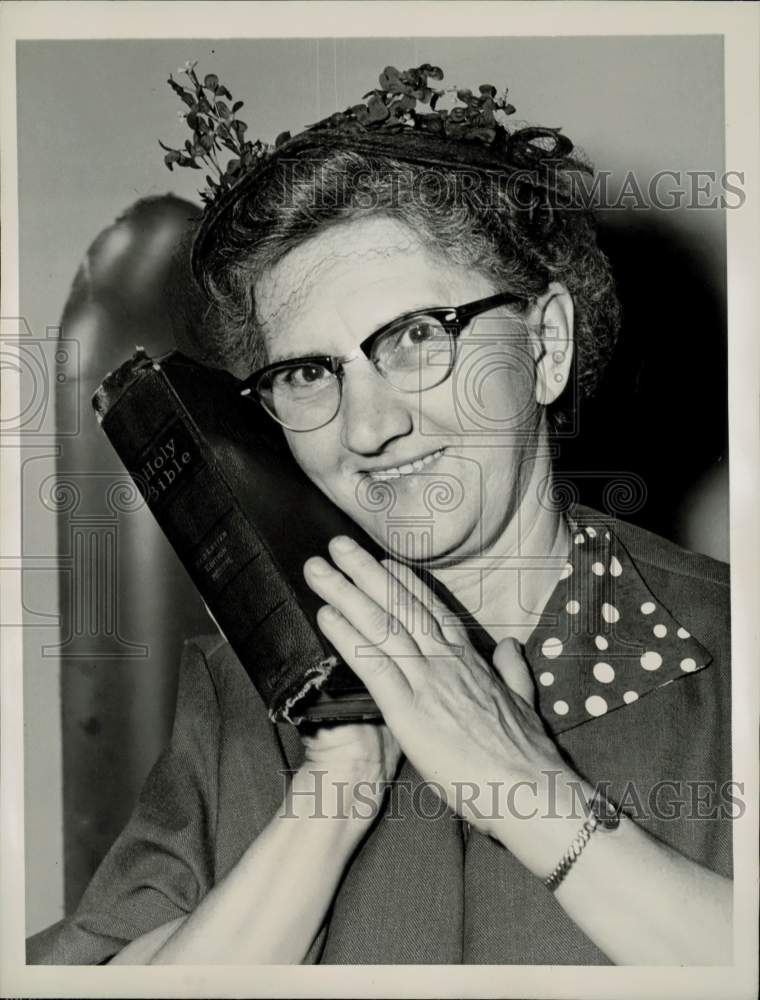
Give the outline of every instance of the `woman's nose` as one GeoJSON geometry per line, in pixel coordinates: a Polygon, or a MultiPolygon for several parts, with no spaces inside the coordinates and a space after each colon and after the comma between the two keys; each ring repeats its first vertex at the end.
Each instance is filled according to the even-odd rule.
{"type": "Polygon", "coordinates": [[[412,394],[398,392],[377,372],[368,360],[361,358],[348,364],[344,370],[342,399],[339,417],[342,423],[341,438],[343,446],[354,453],[367,455],[380,454],[392,439],[405,436],[413,430],[412,394]]]}

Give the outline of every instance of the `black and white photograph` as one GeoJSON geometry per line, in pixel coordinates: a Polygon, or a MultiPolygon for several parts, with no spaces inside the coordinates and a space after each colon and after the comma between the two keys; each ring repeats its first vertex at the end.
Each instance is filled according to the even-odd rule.
{"type": "Polygon", "coordinates": [[[757,994],[757,532],[758,4],[382,3],[10,3],[4,6],[2,380],[3,539],[2,994],[21,996],[565,996],[751,997],[757,994]]]}

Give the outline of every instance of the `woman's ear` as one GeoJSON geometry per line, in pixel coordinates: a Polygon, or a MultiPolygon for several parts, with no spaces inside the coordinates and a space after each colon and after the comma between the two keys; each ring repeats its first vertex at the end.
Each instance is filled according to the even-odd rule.
{"type": "Polygon", "coordinates": [[[571,368],[574,344],[574,307],[572,297],[564,285],[553,281],[547,291],[537,302],[540,318],[540,327],[538,331],[539,349],[536,361],[536,399],[539,404],[547,406],[555,401],[566,388],[571,368]]]}

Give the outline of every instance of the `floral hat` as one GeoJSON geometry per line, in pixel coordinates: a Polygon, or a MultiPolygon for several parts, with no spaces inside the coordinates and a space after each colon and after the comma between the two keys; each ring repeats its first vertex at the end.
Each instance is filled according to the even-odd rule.
{"type": "Polygon", "coordinates": [[[206,206],[193,246],[192,261],[195,274],[210,236],[234,205],[282,159],[303,157],[311,150],[330,148],[382,154],[404,162],[432,167],[459,168],[500,176],[516,176],[536,189],[556,190],[555,178],[557,165],[588,171],[583,161],[571,157],[574,143],[557,128],[533,126],[509,129],[507,119],[515,113],[506,90],[500,95],[492,84],[481,84],[475,94],[471,89],[434,87],[445,76],[440,68],[427,63],[402,71],[388,65],[379,75],[379,86],[364,94],[362,101],[310,125],[296,135],[282,131],[272,145],[247,137],[248,125],[237,116],[245,102],[235,99],[213,72],[200,79],[194,62],[188,62],[178,72],[187,76],[183,85],[171,76],[167,82],[188,109],[179,113],[193,133],[179,150],[160,142],[165,152],[164,162],[170,170],[177,166],[206,171],[206,188],[199,193],[206,206]]]}

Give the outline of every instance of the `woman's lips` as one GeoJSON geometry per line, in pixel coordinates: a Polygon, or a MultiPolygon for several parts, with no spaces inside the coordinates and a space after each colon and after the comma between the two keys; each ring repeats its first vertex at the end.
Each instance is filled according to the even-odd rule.
{"type": "Polygon", "coordinates": [[[445,448],[440,448],[411,462],[405,463],[398,466],[390,467],[381,470],[369,471],[366,473],[372,480],[379,481],[399,478],[413,474],[420,471],[427,466],[434,462],[443,455],[445,448]]]}

